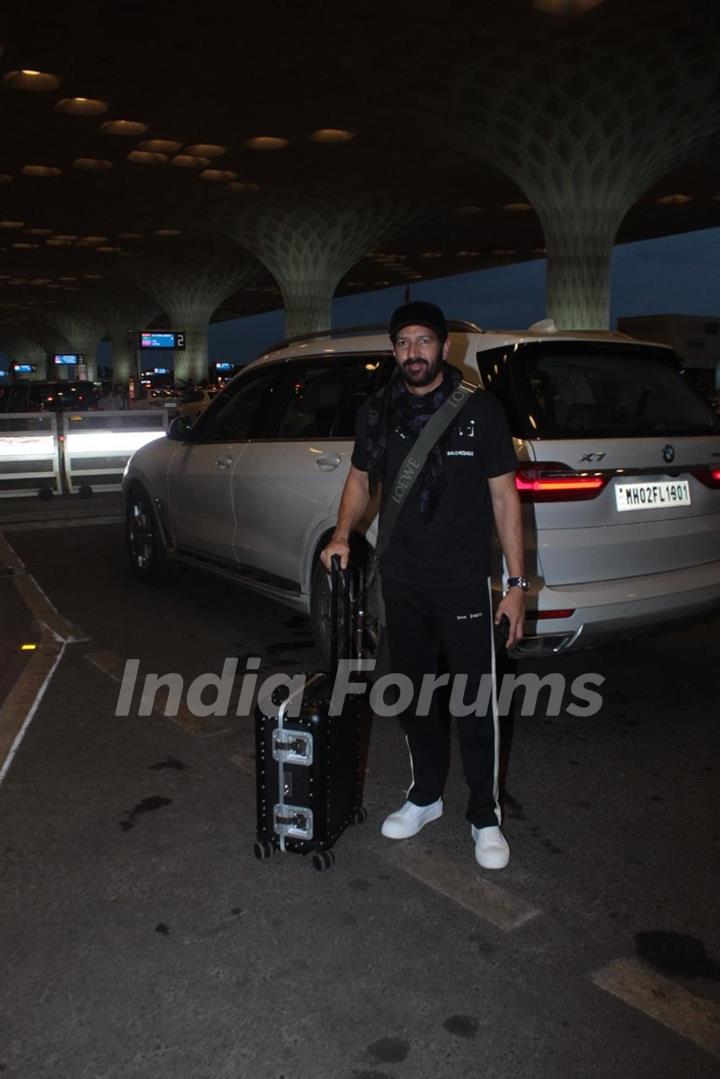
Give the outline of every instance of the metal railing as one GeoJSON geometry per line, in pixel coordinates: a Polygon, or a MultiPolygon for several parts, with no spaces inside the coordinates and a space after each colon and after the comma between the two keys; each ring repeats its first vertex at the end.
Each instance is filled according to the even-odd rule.
{"type": "Polygon", "coordinates": [[[0,498],[37,495],[44,491],[60,494],[62,490],[62,478],[57,418],[55,412],[41,413],[0,413],[0,498]]]}
{"type": "Polygon", "coordinates": [[[103,492],[119,490],[123,471],[132,453],[151,440],[164,436],[168,426],[167,410],[134,410],[67,412],[62,415],[62,450],[63,472],[66,492],[76,493],[83,488],[90,488],[94,491],[103,492]]]}

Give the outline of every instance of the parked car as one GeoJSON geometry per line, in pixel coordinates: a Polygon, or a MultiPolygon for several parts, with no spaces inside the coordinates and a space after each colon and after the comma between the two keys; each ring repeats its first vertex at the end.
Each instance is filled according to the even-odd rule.
{"type": "MultiPolygon", "coordinates": [[[[673,351],[661,345],[640,343],[619,334],[557,333],[550,327],[522,332],[484,332],[470,322],[452,323],[450,361],[505,405],[519,461],[516,482],[523,504],[528,572],[533,581],[522,653],[540,656],[628,638],[720,610],[720,421],[688,385],[673,351]]],[[[300,340],[272,350],[238,374],[191,427],[181,416],[172,423],[168,438],[144,446],[129,460],[124,480],[129,555],[133,571],[143,580],[158,582],[182,564],[210,570],[311,615],[317,643],[326,647],[327,577],[317,558],[334,527],[340,494],[350,463],[355,416],[360,403],[391,376],[394,364],[386,329],[329,333],[300,340]]],[[[375,524],[369,517],[359,531],[356,554],[371,572],[375,524]]],[[[372,612],[365,613],[372,637],[372,612]]],[[[495,587],[500,587],[499,555],[495,587]]]]}
{"type": "Polygon", "coordinates": [[[94,383],[87,381],[41,381],[16,381],[0,388],[0,412],[9,412],[13,413],[66,410],[83,411],[97,407],[98,393],[94,383]]]}
{"type": "Polygon", "coordinates": [[[204,387],[193,387],[183,391],[177,405],[177,415],[188,417],[193,422],[207,408],[218,391],[215,386],[206,386],[204,387]]]}

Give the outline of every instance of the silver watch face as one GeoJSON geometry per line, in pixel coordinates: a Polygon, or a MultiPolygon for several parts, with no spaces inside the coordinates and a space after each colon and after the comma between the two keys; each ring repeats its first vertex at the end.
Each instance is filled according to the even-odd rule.
{"type": "Polygon", "coordinates": [[[507,579],[507,584],[508,588],[513,587],[518,587],[527,592],[530,588],[530,579],[526,577],[511,577],[507,579]]]}

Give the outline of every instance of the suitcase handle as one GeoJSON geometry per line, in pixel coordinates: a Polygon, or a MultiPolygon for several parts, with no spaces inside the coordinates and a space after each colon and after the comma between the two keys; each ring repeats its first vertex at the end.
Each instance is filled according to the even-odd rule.
{"type": "Polygon", "coordinates": [[[352,604],[355,597],[355,588],[356,572],[350,565],[346,570],[342,570],[340,554],[331,557],[331,572],[330,576],[332,596],[331,613],[331,638],[330,642],[331,660],[331,675],[334,680],[337,674],[340,655],[339,628],[339,607],[342,599],[346,658],[352,658],[352,644],[353,640],[352,619],[352,604]]]}

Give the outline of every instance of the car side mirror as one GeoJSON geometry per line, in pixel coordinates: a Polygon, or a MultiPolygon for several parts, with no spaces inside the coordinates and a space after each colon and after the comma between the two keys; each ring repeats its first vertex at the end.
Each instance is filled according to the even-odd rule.
{"type": "Polygon", "coordinates": [[[190,417],[181,415],[174,418],[170,424],[167,433],[167,437],[173,441],[184,442],[191,440],[190,432],[192,427],[192,421],[190,417]]]}

